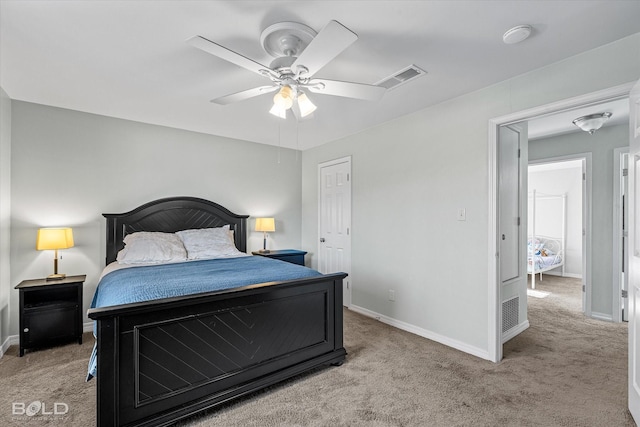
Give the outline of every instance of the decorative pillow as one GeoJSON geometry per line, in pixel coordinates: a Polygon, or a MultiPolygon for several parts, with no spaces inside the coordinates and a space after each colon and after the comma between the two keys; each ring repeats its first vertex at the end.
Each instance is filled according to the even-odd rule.
{"type": "Polygon", "coordinates": [[[224,258],[243,256],[247,255],[238,250],[235,245],[232,232],[229,225],[224,225],[226,226],[215,228],[195,229],[180,231],[176,233],[182,241],[187,253],[188,260],[201,259],[224,258]]]}
{"type": "Polygon", "coordinates": [[[187,252],[179,237],[172,233],[150,232],[137,232],[125,236],[124,240],[125,246],[117,255],[117,262],[121,264],[156,263],[183,261],[187,260],[187,252]]]}

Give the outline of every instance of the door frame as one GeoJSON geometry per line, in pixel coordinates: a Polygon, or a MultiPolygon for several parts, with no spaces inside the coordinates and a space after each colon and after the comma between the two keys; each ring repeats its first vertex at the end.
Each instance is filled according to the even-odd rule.
{"type": "Polygon", "coordinates": [[[588,105],[600,103],[617,99],[627,98],[635,82],[631,82],[606,89],[528,109],[490,119],[488,123],[488,239],[487,261],[488,269],[488,328],[489,346],[488,351],[490,360],[497,362],[501,360],[503,355],[502,334],[501,291],[499,270],[498,211],[499,206],[497,145],[500,126],[512,124],[588,105]]]}
{"type": "MultiPolygon", "coordinates": [[[[612,290],[614,294],[612,312],[612,318],[613,322],[622,322],[622,280],[620,267],[622,262],[624,262],[623,253],[628,253],[628,244],[625,252],[621,249],[624,241],[623,236],[622,224],[623,218],[622,203],[622,199],[621,195],[622,191],[621,173],[623,168],[623,155],[628,155],[629,151],[629,147],[615,148],[613,153],[614,161],[613,194],[614,198],[613,215],[613,275],[612,282],[613,286],[612,290]]],[[[627,270],[625,272],[628,281],[628,263],[626,263],[627,270]]],[[[628,203],[628,192],[626,192],[627,198],[628,203]]]]}
{"type": "Polygon", "coordinates": [[[591,302],[591,278],[592,234],[592,153],[587,152],[534,160],[528,162],[528,165],[532,165],[552,163],[576,160],[582,161],[582,171],[583,175],[582,184],[582,245],[581,264],[582,285],[584,290],[582,293],[582,311],[587,317],[592,317],[591,302]]]}
{"type": "MultiPolygon", "coordinates": [[[[348,261],[349,267],[347,271],[348,275],[344,280],[345,291],[347,296],[343,298],[343,303],[347,308],[351,308],[352,300],[353,282],[352,275],[352,237],[353,199],[353,188],[352,181],[353,177],[352,168],[352,155],[343,157],[319,163],[317,170],[317,181],[318,185],[317,189],[318,197],[318,225],[317,236],[321,236],[322,226],[321,198],[322,196],[322,168],[328,167],[347,162],[348,168],[350,192],[349,208],[349,227],[350,231],[348,235],[349,241],[349,248],[348,261]]],[[[317,241],[318,265],[321,265],[320,257],[322,252],[319,237],[317,241]]]]}

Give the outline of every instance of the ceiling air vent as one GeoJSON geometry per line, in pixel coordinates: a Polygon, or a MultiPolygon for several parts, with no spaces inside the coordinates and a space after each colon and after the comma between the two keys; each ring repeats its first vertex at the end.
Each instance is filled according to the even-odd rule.
{"type": "Polygon", "coordinates": [[[388,89],[392,89],[397,87],[410,81],[418,77],[427,73],[425,70],[423,70],[415,65],[411,65],[380,81],[375,85],[379,86],[384,87],[388,89]]]}

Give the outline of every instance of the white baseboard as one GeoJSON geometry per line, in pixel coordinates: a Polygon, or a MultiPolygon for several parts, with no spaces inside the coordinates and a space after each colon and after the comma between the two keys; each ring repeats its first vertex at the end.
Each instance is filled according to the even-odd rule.
{"type": "Polygon", "coordinates": [[[15,345],[19,345],[19,335],[9,335],[5,341],[2,345],[1,352],[2,355],[4,355],[10,346],[15,345]]]}
{"type": "Polygon", "coordinates": [[[487,350],[481,349],[467,344],[441,335],[425,329],[394,319],[355,305],[352,305],[348,308],[353,311],[378,320],[389,325],[431,340],[486,360],[492,361],[487,350]]]}
{"type": "Polygon", "coordinates": [[[95,322],[91,321],[83,324],[83,332],[93,332],[94,323],[95,322]]]}
{"type": "Polygon", "coordinates": [[[526,320],[515,327],[514,327],[508,331],[504,332],[502,338],[502,342],[503,344],[528,329],[530,325],[528,320],[526,320]]]}
{"type": "Polygon", "coordinates": [[[591,317],[595,319],[604,321],[613,322],[613,318],[612,315],[608,314],[600,313],[591,311],[591,317]]]}
{"type": "MultiPolygon", "coordinates": [[[[573,278],[582,279],[582,275],[578,273],[566,273],[565,271],[564,275],[560,272],[550,271],[548,271],[541,274],[546,275],[548,275],[560,277],[566,277],[573,278]]],[[[536,280],[539,281],[539,279],[536,280]]]]}
{"type": "Polygon", "coordinates": [[[12,344],[11,341],[11,336],[10,336],[6,338],[6,339],[2,344],[0,347],[0,358],[3,356],[12,344]]]}

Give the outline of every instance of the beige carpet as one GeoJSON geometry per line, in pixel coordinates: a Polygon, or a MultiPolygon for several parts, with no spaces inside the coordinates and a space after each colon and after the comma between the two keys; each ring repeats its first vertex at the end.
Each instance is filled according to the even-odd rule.
{"type": "MultiPolygon", "coordinates": [[[[180,422],[181,426],[530,426],[635,426],[626,408],[626,377],[627,367],[626,326],[587,319],[580,312],[579,281],[545,276],[535,288],[552,293],[546,299],[529,298],[531,328],[505,345],[504,360],[496,364],[473,357],[349,311],[345,311],[345,346],[349,354],[344,366],[324,369],[294,379],[228,405],[221,409],[180,422]]],[[[65,402],[69,407],[68,415],[30,416],[31,425],[50,424],[70,426],[95,425],[95,382],[85,383],[84,376],[91,347],[89,335],[84,343],[30,353],[21,358],[17,358],[17,349],[12,347],[0,361],[0,425],[25,425],[27,416],[11,416],[12,402],[65,402]]]]}

